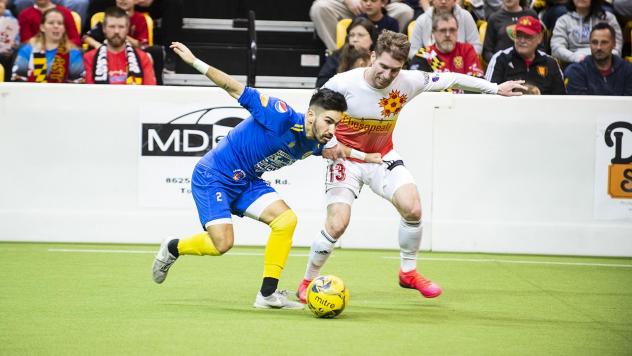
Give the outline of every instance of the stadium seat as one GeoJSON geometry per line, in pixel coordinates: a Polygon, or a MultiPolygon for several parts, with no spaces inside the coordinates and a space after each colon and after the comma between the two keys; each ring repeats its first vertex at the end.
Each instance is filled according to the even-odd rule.
{"type": "Polygon", "coordinates": [[[407,34],[409,41],[412,39],[412,35],[416,21],[414,20],[410,22],[407,28],[407,34]]]}
{"type": "Polygon", "coordinates": [[[479,20],[477,24],[478,25],[479,37],[482,46],[484,43],[486,31],[488,25],[487,21],[481,20],[479,20]]]}
{"type": "Polygon", "coordinates": [[[90,22],[90,27],[92,28],[94,27],[99,23],[103,22],[104,16],[104,12],[98,12],[92,15],[90,22]]]}
{"type": "Polygon", "coordinates": [[[4,76],[5,74],[4,67],[1,63],[0,66],[0,82],[4,82],[4,76]]]}
{"type": "Polygon", "coordinates": [[[79,34],[81,34],[82,26],[82,21],[81,17],[77,12],[73,11],[71,11],[78,33],[79,34]]]}
{"type": "Polygon", "coordinates": [[[344,45],[347,33],[347,29],[353,20],[349,18],[345,18],[340,20],[337,24],[336,29],[336,44],[337,48],[341,48],[344,45]]]}
{"type": "MultiPolygon", "coordinates": [[[[149,46],[153,46],[153,29],[154,25],[153,20],[149,14],[147,13],[142,13],[144,16],[147,24],[148,32],[148,44],[149,46]]],[[[103,22],[104,16],[104,12],[96,12],[91,18],[90,25],[91,29],[99,23],[103,22]]]]}

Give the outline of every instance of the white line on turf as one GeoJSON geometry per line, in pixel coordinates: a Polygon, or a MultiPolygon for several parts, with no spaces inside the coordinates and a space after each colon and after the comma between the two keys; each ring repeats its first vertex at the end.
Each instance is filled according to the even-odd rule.
{"type": "MultiPolygon", "coordinates": [[[[632,265],[622,264],[593,263],[549,261],[506,260],[502,259],[482,259],[451,258],[425,257],[420,260],[427,261],[454,262],[492,263],[525,264],[548,265],[584,266],[620,268],[632,268],[632,265]]],[[[141,250],[123,250],[101,249],[65,249],[49,248],[49,252],[89,253],[118,253],[141,254],[153,254],[157,251],[141,250]]],[[[229,252],[226,256],[263,256],[263,253],[229,252]]],[[[308,254],[290,254],[291,257],[308,257],[308,254]]],[[[399,257],[393,256],[383,256],[380,258],[389,259],[399,259],[399,257]]]]}
{"type": "MultiPolygon", "coordinates": [[[[462,262],[491,263],[525,264],[559,265],[578,266],[610,267],[619,268],[632,268],[632,265],[622,264],[592,263],[588,262],[583,263],[581,262],[571,262],[549,261],[538,261],[516,260],[492,259],[475,259],[453,258],[443,258],[423,257],[421,261],[429,261],[462,262]]],[[[390,259],[399,259],[399,257],[391,256],[384,256],[381,258],[390,259]]]]}

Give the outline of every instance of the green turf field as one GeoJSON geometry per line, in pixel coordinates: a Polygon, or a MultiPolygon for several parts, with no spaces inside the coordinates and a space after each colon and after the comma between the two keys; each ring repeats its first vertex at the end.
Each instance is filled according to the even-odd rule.
{"type": "MultiPolygon", "coordinates": [[[[396,251],[372,250],[336,250],[323,272],[335,274],[344,279],[351,292],[351,304],[338,319],[314,319],[308,310],[257,310],[251,307],[259,287],[263,248],[236,248],[223,257],[183,257],[176,262],[164,284],[152,283],[150,269],[156,245],[33,244],[0,243],[1,276],[0,299],[0,355],[224,355],[241,354],[278,355],[552,355],[632,355],[632,259],[430,253],[422,253],[420,271],[443,286],[444,294],[435,300],[424,300],[417,291],[400,288],[397,283],[398,260],[396,251]]],[[[307,249],[294,248],[279,287],[294,290],[303,275],[307,249]]]]}

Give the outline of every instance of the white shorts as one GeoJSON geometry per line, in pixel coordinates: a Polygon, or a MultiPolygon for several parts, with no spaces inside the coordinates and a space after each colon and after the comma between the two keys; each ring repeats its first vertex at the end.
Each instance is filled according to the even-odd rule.
{"type": "MultiPolygon", "coordinates": [[[[358,197],[362,188],[365,184],[369,186],[373,192],[387,200],[392,202],[392,198],[397,189],[406,184],[410,183],[415,184],[414,179],[408,169],[404,166],[400,156],[395,151],[391,151],[383,157],[384,163],[380,164],[372,163],[361,163],[348,160],[342,160],[332,161],[328,167],[326,177],[326,193],[335,188],[346,188],[352,191],[356,198],[358,197]]],[[[327,204],[341,202],[351,204],[347,196],[343,194],[327,194],[327,204]]]]}

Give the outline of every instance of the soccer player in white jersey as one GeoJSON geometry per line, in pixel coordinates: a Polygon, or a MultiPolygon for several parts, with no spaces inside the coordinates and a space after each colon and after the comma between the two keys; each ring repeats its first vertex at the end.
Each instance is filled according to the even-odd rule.
{"type": "Polygon", "coordinates": [[[340,143],[352,149],[350,159],[334,161],[329,165],[326,180],[327,219],[324,228],[319,232],[312,243],[305,275],[297,290],[297,297],[305,303],[306,290],[310,281],[317,276],[331,253],[335,243],[342,235],[349,224],[352,203],[358,196],[363,185],[367,184],[373,192],[392,203],[401,216],[398,233],[401,259],[399,275],[400,286],[418,290],[425,298],[433,298],[441,295],[441,287],[417,273],[416,260],[422,236],[421,207],[419,194],[413,178],[398,154],[393,148],[392,135],[400,112],[405,104],[424,91],[439,91],[454,87],[470,91],[511,96],[523,94],[513,89],[526,90],[522,81],[509,81],[499,85],[477,78],[456,73],[430,73],[414,70],[402,70],[407,58],[410,45],[405,35],[383,30],[371,55],[371,65],[366,68],[359,68],[336,75],[323,86],[341,93],[347,99],[348,109],[336,129],[336,137],[340,143]],[[380,152],[385,163],[364,163],[362,152],[380,152]]]}

